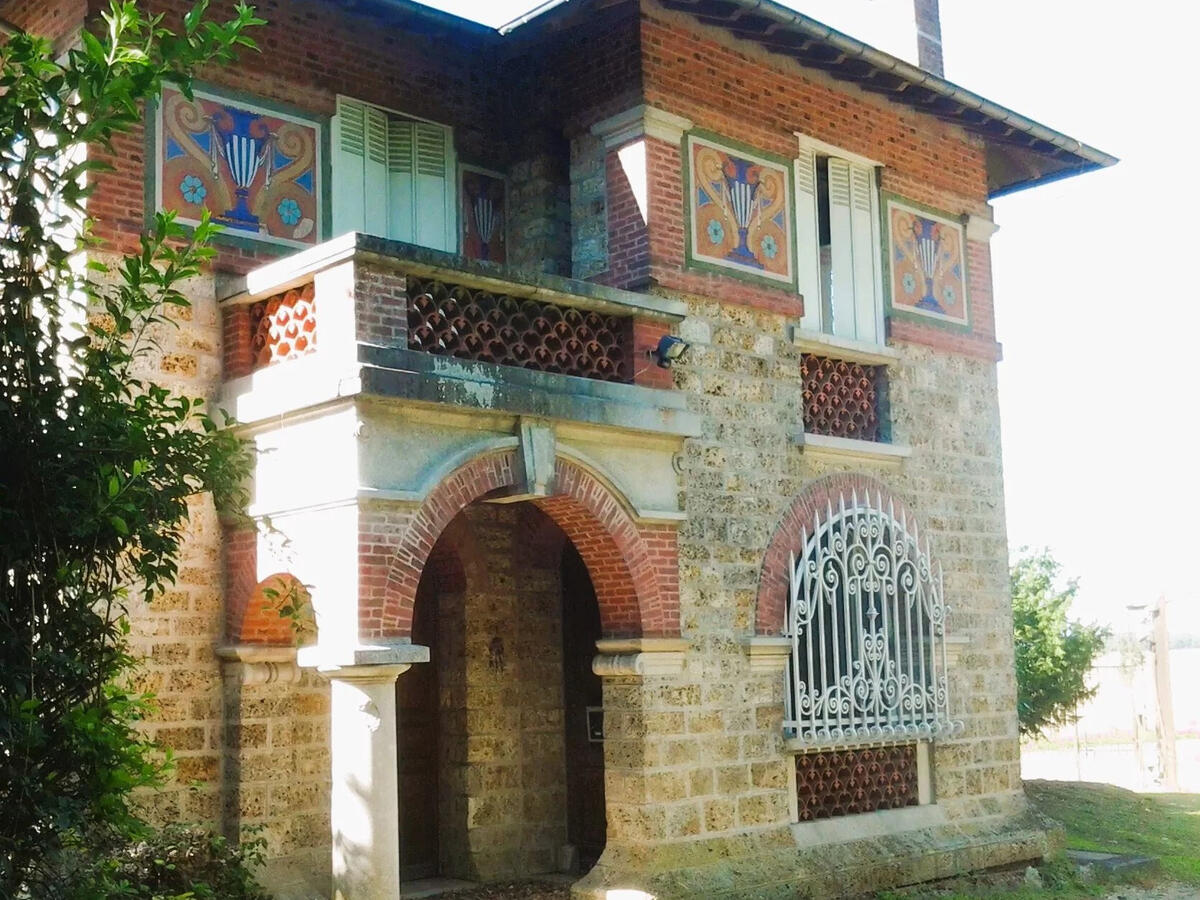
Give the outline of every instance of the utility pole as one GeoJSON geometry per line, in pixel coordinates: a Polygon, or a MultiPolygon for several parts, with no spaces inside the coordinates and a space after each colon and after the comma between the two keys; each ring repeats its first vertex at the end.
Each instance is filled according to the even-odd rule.
{"type": "Polygon", "coordinates": [[[1176,754],[1176,740],[1172,700],[1168,633],[1166,619],[1166,599],[1161,594],[1153,614],[1153,639],[1155,659],[1155,676],[1158,714],[1159,754],[1165,788],[1170,791],[1179,791],[1176,754]]]}

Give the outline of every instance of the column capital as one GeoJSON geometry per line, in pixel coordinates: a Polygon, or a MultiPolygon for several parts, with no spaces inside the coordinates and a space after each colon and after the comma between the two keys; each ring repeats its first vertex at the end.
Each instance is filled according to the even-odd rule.
{"type": "Polygon", "coordinates": [[[622,112],[606,118],[592,125],[590,131],[604,141],[606,149],[613,149],[645,137],[653,137],[676,145],[680,142],[684,133],[690,130],[694,123],[689,119],[646,104],[640,104],[622,112]]]}
{"type": "Polygon", "coordinates": [[[216,651],[224,677],[247,685],[279,683],[294,683],[299,680],[300,672],[296,664],[297,650],[294,646],[276,645],[238,644],[218,647],[216,651]]]}
{"type": "Polygon", "coordinates": [[[966,239],[973,241],[987,243],[995,233],[999,230],[999,226],[992,220],[979,215],[967,214],[965,222],[966,239]]]}
{"type": "Polygon", "coordinates": [[[676,676],[682,674],[685,654],[689,645],[686,640],[674,638],[632,638],[628,639],[603,639],[596,642],[598,653],[593,662],[592,668],[594,673],[602,677],[631,677],[676,676]]]}
{"type": "Polygon", "coordinates": [[[429,647],[404,641],[372,643],[348,647],[316,645],[302,648],[297,652],[297,663],[304,668],[314,668],[325,677],[343,680],[374,681],[392,681],[416,663],[427,663],[430,658],[429,647]]]}
{"type": "Polygon", "coordinates": [[[745,644],[752,672],[774,674],[782,671],[791,653],[791,639],[785,636],[755,636],[746,640],[745,644]]]}

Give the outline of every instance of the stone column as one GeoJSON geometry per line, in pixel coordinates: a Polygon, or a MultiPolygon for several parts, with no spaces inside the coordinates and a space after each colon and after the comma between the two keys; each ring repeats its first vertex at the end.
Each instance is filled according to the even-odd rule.
{"type": "Polygon", "coordinates": [[[411,666],[405,665],[346,666],[324,673],[331,681],[331,751],[332,773],[331,804],[333,897],[337,900],[398,900],[400,893],[399,810],[396,734],[395,679],[411,666]]]}
{"type": "Polygon", "coordinates": [[[315,665],[330,682],[331,776],[330,814],[332,845],[332,895],[335,900],[400,900],[399,804],[395,680],[415,662],[429,662],[429,648],[400,642],[396,645],[354,648],[350,653],[333,656],[322,647],[304,648],[300,653],[301,664],[315,665]]]}

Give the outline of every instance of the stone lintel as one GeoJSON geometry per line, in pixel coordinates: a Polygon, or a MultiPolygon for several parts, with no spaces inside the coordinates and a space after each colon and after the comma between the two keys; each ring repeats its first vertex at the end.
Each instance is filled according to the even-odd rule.
{"type": "Polygon", "coordinates": [[[685,654],[688,644],[687,640],[670,638],[633,638],[629,639],[603,639],[596,642],[598,653],[592,664],[593,672],[602,677],[665,677],[676,676],[682,673],[685,654]]]}
{"type": "Polygon", "coordinates": [[[239,644],[219,647],[215,652],[221,663],[222,673],[226,678],[248,685],[269,684],[273,683],[290,684],[300,680],[300,670],[296,664],[297,648],[289,645],[269,645],[239,644]]]}
{"type": "Polygon", "coordinates": [[[747,640],[745,644],[752,672],[770,674],[782,672],[791,652],[791,639],[784,636],[755,636],[747,640]]]}
{"type": "Polygon", "coordinates": [[[968,214],[965,219],[966,236],[968,240],[987,243],[995,233],[999,230],[999,226],[989,219],[973,214],[968,214]]]}
{"type": "Polygon", "coordinates": [[[603,140],[606,149],[610,150],[645,137],[655,138],[676,145],[680,143],[683,135],[693,127],[694,123],[689,119],[646,104],[640,104],[597,122],[591,126],[591,133],[603,140]]]}

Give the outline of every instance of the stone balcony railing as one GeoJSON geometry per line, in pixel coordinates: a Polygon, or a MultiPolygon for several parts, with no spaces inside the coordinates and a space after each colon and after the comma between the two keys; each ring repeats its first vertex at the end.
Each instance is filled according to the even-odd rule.
{"type": "Polygon", "coordinates": [[[678,301],[555,276],[518,271],[364,234],[349,234],[262,267],[223,287],[224,403],[241,422],[252,422],[355,393],[395,397],[422,404],[445,404],[614,425],[639,430],[691,433],[695,425],[667,370],[657,367],[648,353],[687,311],[678,301]]]}

